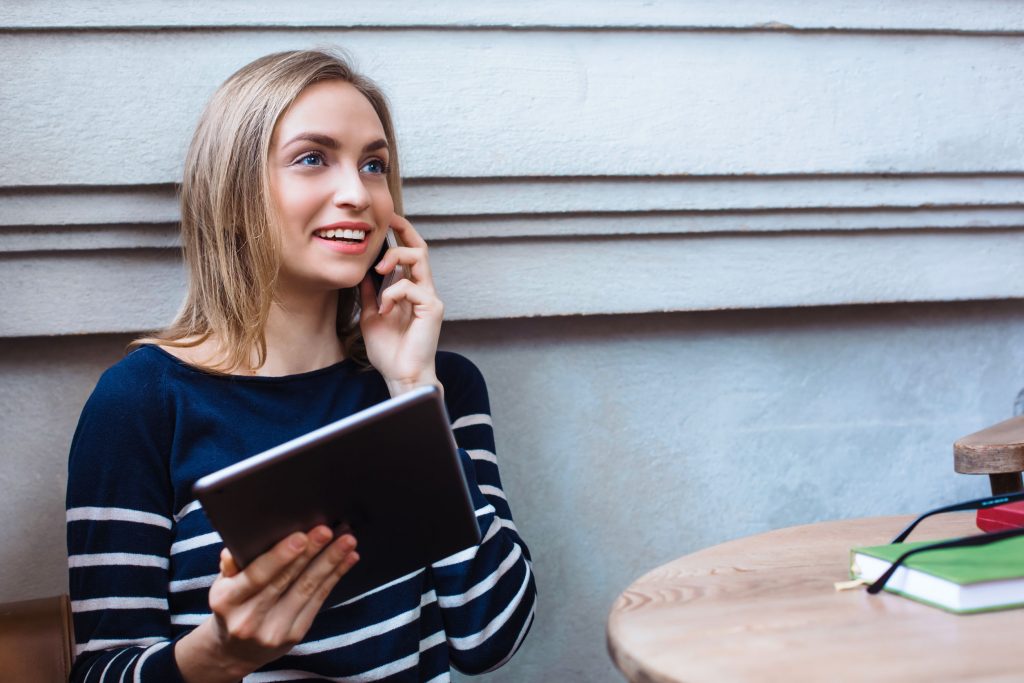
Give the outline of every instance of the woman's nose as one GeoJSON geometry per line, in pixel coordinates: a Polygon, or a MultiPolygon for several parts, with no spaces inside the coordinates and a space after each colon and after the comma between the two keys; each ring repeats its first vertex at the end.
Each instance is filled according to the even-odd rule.
{"type": "Polygon", "coordinates": [[[339,169],[332,201],[334,205],[340,208],[348,208],[358,211],[366,210],[370,203],[370,195],[357,169],[339,169]]]}

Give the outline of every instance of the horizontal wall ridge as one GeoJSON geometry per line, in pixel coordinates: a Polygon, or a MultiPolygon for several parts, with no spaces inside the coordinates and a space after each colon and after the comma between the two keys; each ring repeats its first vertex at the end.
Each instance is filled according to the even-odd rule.
{"type": "MultiPolygon", "coordinates": [[[[936,174],[905,176],[883,175],[830,176],[600,177],[413,180],[406,184],[404,195],[409,216],[453,220],[463,217],[492,220],[504,219],[541,219],[571,215],[590,217],[726,214],[762,214],[828,211],[839,217],[848,212],[945,210],[961,212],[1011,210],[1024,206],[1024,174],[936,174]]],[[[59,186],[0,189],[0,232],[11,227],[74,225],[130,225],[175,223],[180,215],[174,184],[131,186],[59,186]]]]}
{"type": "Polygon", "coordinates": [[[811,4],[797,0],[737,0],[726,4],[712,0],[693,0],[683,3],[666,0],[621,0],[617,2],[598,0],[582,4],[563,1],[526,0],[515,3],[475,3],[468,0],[448,0],[444,3],[428,5],[391,0],[382,0],[362,6],[341,6],[328,0],[308,0],[283,6],[269,0],[240,3],[222,0],[163,2],[156,0],[139,0],[129,5],[107,5],[101,12],[88,3],[56,7],[51,3],[36,1],[12,3],[0,9],[0,28],[11,30],[128,30],[200,27],[219,30],[238,28],[274,28],[327,29],[347,27],[376,30],[401,29],[438,29],[575,30],[582,29],[804,31],[877,31],[1017,34],[1024,30],[1024,11],[1011,0],[974,1],[940,0],[865,0],[855,3],[827,0],[811,4]]]}
{"type": "Polygon", "coordinates": [[[96,26],[44,25],[0,26],[0,36],[6,35],[73,33],[109,34],[130,33],[142,34],[151,33],[191,33],[302,32],[311,30],[341,32],[349,31],[402,32],[455,32],[582,33],[608,33],[751,34],[838,35],[871,35],[886,37],[942,36],[968,38],[1014,38],[1024,36],[1024,29],[978,29],[883,27],[807,27],[771,22],[742,26],[678,25],[642,24],[598,26],[581,26],[550,24],[466,24],[451,25],[431,24],[388,25],[376,24],[242,24],[220,25],[215,24],[165,25],[110,25],[96,26]]]}

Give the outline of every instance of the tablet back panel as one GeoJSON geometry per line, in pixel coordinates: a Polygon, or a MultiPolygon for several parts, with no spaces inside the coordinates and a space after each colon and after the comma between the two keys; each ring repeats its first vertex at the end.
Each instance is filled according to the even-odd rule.
{"type": "Polygon", "coordinates": [[[446,412],[438,390],[430,386],[373,407],[201,479],[194,489],[210,520],[236,559],[243,567],[291,533],[323,524],[340,531],[346,524],[357,539],[360,561],[342,580],[330,600],[354,596],[419,569],[480,542],[480,532],[446,412]]]}

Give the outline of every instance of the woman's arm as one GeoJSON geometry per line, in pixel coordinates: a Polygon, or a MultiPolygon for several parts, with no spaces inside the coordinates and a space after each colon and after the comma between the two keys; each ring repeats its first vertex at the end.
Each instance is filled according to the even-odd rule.
{"type": "Polygon", "coordinates": [[[477,673],[500,666],[517,650],[533,620],[536,591],[528,552],[515,527],[499,477],[485,383],[477,368],[457,355],[435,352],[444,308],[435,291],[425,242],[406,219],[395,215],[392,225],[406,246],[389,250],[376,268],[383,275],[400,263],[411,275],[384,291],[379,310],[368,278],[362,282],[360,322],[371,364],[382,374],[393,396],[425,383],[442,386],[483,538],[481,544],[433,565],[432,572],[453,664],[464,672],[477,673]],[[447,363],[442,373],[438,365],[442,358],[447,363]]]}
{"type": "Polygon", "coordinates": [[[134,358],[106,371],[84,408],[71,446],[66,504],[70,588],[77,646],[71,681],[102,681],[139,680],[182,681],[173,657],[168,601],[169,562],[173,523],[173,495],[165,455],[171,441],[168,409],[161,399],[160,377],[146,376],[134,358]]]}
{"type": "Polygon", "coordinates": [[[159,376],[138,367],[133,374],[120,365],[105,374],[84,409],[72,446],[69,467],[67,526],[71,591],[77,646],[71,681],[105,682],[214,683],[235,681],[285,653],[306,634],[320,606],[336,583],[358,559],[353,536],[346,534],[332,541],[331,531],[322,525],[305,534],[293,534],[239,572],[226,549],[221,556],[221,570],[209,592],[212,615],[193,630],[174,641],[168,600],[169,572],[173,534],[173,498],[167,453],[172,440],[170,407],[163,404],[159,376]]]}
{"type": "Polygon", "coordinates": [[[534,618],[536,591],[529,550],[518,534],[499,475],[486,387],[482,375],[469,361],[453,354],[439,354],[439,362],[445,365],[441,375],[447,386],[447,401],[452,424],[483,537],[481,544],[434,564],[432,569],[453,665],[466,673],[480,673],[500,666],[512,656],[524,639],[534,618]]]}

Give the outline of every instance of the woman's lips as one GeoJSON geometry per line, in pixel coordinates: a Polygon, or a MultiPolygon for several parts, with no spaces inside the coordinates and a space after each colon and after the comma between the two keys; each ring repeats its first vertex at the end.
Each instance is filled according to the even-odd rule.
{"type": "Polygon", "coordinates": [[[335,252],[350,255],[359,255],[366,252],[368,245],[368,239],[364,238],[361,242],[355,242],[340,240],[336,240],[314,236],[315,241],[322,246],[335,252]]]}
{"type": "Polygon", "coordinates": [[[339,222],[318,228],[314,232],[314,238],[321,244],[335,252],[351,255],[358,255],[366,252],[369,235],[372,229],[369,224],[361,222],[339,222]]]}

